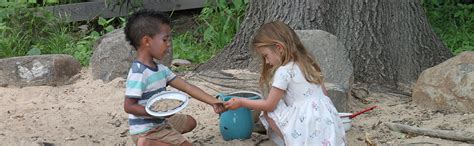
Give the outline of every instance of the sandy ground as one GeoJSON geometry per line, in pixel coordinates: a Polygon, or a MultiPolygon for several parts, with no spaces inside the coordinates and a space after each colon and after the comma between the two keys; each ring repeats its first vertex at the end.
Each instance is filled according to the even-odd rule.
{"type": "MultiPolygon", "coordinates": [[[[84,69],[73,84],[59,87],[41,86],[20,88],[16,87],[0,87],[0,121],[0,145],[35,145],[39,144],[72,145],[132,145],[128,133],[127,115],[123,110],[124,88],[124,79],[119,78],[107,83],[97,80],[92,80],[89,69],[84,69]]],[[[350,107],[356,111],[374,105],[380,107],[353,119],[353,128],[347,133],[349,145],[365,145],[366,139],[378,144],[440,144],[445,145],[466,144],[462,142],[421,136],[408,135],[391,131],[383,123],[394,122],[427,128],[474,132],[474,113],[466,113],[447,112],[424,109],[417,106],[410,102],[409,98],[390,94],[373,93],[369,99],[373,102],[364,104],[356,101],[350,107]]],[[[251,139],[243,140],[224,141],[221,137],[218,126],[219,122],[218,115],[214,114],[211,107],[193,99],[181,113],[192,115],[198,122],[197,128],[184,136],[197,145],[273,145],[267,136],[256,133],[253,134],[251,139]]],[[[203,81],[189,81],[212,95],[216,94],[215,89],[211,89],[203,81]]]]}

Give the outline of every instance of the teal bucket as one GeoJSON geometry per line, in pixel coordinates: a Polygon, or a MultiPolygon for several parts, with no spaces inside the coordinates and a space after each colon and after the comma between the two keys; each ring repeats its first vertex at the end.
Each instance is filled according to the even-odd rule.
{"type": "MultiPolygon", "coordinates": [[[[225,112],[220,115],[220,126],[219,126],[221,134],[224,140],[229,141],[227,140],[242,139],[249,139],[252,133],[254,125],[254,121],[252,111],[247,108],[242,107],[235,110],[229,110],[225,112]]],[[[226,95],[222,94],[218,94],[218,98],[223,101],[227,101],[233,98],[240,98],[257,99],[261,99],[261,95],[257,93],[248,91],[241,91],[239,92],[234,92],[226,95]]]]}

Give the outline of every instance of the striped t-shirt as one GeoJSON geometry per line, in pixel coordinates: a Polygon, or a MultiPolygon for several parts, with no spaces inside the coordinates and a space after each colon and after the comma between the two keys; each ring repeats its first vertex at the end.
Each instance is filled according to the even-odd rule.
{"type": "MultiPolygon", "coordinates": [[[[133,61],[127,78],[126,85],[126,92],[125,94],[126,98],[132,98],[139,99],[138,102],[141,105],[145,106],[148,99],[153,95],[165,90],[168,83],[177,77],[168,67],[160,64],[153,68],[146,65],[140,62],[135,60],[133,61]]],[[[143,133],[151,129],[164,123],[166,119],[162,118],[154,118],[150,117],[136,116],[132,114],[129,114],[129,118],[130,132],[131,135],[143,133]]]]}

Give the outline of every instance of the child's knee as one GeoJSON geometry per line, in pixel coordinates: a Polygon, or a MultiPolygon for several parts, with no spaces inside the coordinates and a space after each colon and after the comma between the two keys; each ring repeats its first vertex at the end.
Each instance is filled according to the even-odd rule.
{"type": "Polygon", "coordinates": [[[197,123],[197,122],[192,116],[188,115],[187,116],[187,120],[186,125],[187,125],[185,130],[182,132],[185,133],[192,131],[195,127],[196,129],[197,123]]]}
{"type": "Polygon", "coordinates": [[[158,146],[156,145],[165,146],[171,146],[171,144],[166,143],[155,140],[150,140],[144,137],[139,137],[141,138],[138,138],[136,145],[137,146],[158,146]]]}
{"type": "Polygon", "coordinates": [[[186,141],[182,143],[181,146],[192,146],[193,144],[187,141],[186,141]]]}

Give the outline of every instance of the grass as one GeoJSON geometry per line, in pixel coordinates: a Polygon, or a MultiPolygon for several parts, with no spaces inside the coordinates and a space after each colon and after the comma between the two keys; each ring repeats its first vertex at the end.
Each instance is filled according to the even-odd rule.
{"type": "Polygon", "coordinates": [[[474,4],[463,4],[458,0],[424,0],[423,3],[429,21],[437,35],[441,38],[444,44],[449,48],[450,48],[452,53],[456,55],[462,52],[467,51],[474,51],[474,4]]]}
{"type": "Polygon", "coordinates": [[[32,6],[28,4],[17,3],[13,2],[0,2],[0,59],[10,57],[30,55],[53,54],[68,54],[74,57],[84,66],[88,66],[89,62],[95,42],[100,36],[115,29],[114,25],[118,23],[117,27],[124,27],[125,19],[120,17],[108,19],[100,18],[90,22],[85,22],[89,25],[95,26],[97,28],[83,32],[78,29],[79,23],[67,23],[57,18],[50,12],[39,7],[32,6]]]}
{"type": "Polygon", "coordinates": [[[189,31],[176,35],[173,39],[173,50],[174,58],[187,59],[194,63],[203,63],[207,61],[228,44],[231,42],[234,36],[240,28],[240,25],[244,17],[247,2],[243,0],[235,0],[231,3],[227,3],[226,0],[218,0],[216,4],[207,4],[205,8],[202,9],[200,15],[195,19],[199,27],[194,31],[189,31]]]}

